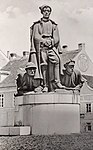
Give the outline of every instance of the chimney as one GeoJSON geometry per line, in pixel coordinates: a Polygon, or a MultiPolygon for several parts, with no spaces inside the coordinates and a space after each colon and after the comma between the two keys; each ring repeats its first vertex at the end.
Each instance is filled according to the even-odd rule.
{"type": "Polygon", "coordinates": [[[29,57],[29,51],[23,51],[23,56],[24,58],[29,57]]]}
{"type": "Polygon", "coordinates": [[[79,43],[78,45],[78,49],[83,50],[85,50],[85,43],[79,43]]]}
{"type": "Polygon", "coordinates": [[[9,58],[10,53],[11,52],[7,51],[7,58],[9,58]]]}
{"type": "Polygon", "coordinates": [[[10,61],[14,60],[17,56],[16,53],[11,53],[9,57],[10,61]]]}
{"type": "Polygon", "coordinates": [[[63,51],[68,51],[68,46],[67,45],[63,45],[62,47],[63,51]]]}

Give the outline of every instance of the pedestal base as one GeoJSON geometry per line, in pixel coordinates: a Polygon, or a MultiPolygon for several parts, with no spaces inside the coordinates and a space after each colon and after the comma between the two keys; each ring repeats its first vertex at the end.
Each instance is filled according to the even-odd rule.
{"type": "Polygon", "coordinates": [[[30,135],[31,131],[30,130],[30,126],[16,127],[10,127],[6,126],[8,127],[0,127],[0,135],[30,135]]]}
{"type": "Polygon", "coordinates": [[[22,125],[30,125],[30,126],[32,129],[32,134],[62,134],[79,133],[80,131],[80,119],[79,106],[80,101],[79,94],[75,93],[74,94],[71,90],[70,92],[48,93],[46,94],[28,94],[20,97],[16,97],[15,101],[16,105],[15,119],[15,123],[19,121],[23,122],[22,123],[22,125]]]}

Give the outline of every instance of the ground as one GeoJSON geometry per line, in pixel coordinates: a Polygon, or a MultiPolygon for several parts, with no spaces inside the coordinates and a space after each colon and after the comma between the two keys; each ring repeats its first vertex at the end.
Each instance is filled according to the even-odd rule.
{"type": "Polygon", "coordinates": [[[93,133],[82,133],[84,134],[79,134],[63,135],[39,135],[35,136],[37,135],[21,136],[4,136],[6,137],[2,136],[0,138],[0,150],[93,150],[93,133]]]}

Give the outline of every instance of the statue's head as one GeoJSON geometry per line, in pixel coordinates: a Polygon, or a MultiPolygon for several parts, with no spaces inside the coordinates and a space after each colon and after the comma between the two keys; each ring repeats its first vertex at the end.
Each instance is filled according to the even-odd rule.
{"type": "Polygon", "coordinates": [[[26,71],[28,75],[33,77],[34,76],[36,71],[36,67],[34,63],[30,62],[28,62],[25,68],[26,71]]]}
{"type": "Polygon", "coordinates": [[[75,61],[73,60],[71,60],[67,62],[64,64],[64,66],[66,69],[68,73],[72,74],[74,69],[75,63],[75,61]]]}
{"type": "Polygon", "coordinates": [[[43,16],[43,18],[48,19],[51,13],[52,9],[49,5],[43,5],[40,7],[38,8],[40,9],[43,16]]]}

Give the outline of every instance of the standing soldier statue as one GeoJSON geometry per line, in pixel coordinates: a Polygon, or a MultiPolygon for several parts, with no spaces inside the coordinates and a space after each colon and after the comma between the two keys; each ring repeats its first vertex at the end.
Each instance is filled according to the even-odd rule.
{"type": "Polygon", "coordinates": [[[52,10],[50,6],[46,5],[44,5],[40,7],[39,8],[43,16],[39,21],[35,22],[34,23],[30,28],[30,35],[31,45],[30,52],[29,61],[33,62],[37,67],[36,71],[36,75],[35,77],[39,79],[43,79],[43,92],[53,91],[52,90],[52,81],[55,82],[57,88],[62,88],[62,86],[60,82],[60,55],[58,54],[62,53],[62,51],[60,45],[60,41],[58,29],[57,24],[49,18],[52,10]]]}

